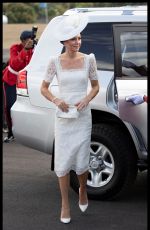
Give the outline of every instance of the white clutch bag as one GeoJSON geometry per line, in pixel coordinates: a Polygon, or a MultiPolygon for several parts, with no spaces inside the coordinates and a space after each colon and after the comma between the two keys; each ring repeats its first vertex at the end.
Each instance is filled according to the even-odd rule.
{"type": "Polygon", "coordinates": [[[69,106],[68,112],[64,112],[58,108],[57,107],[56,116],[59,118],[78,118],[79,114],[79,113],[76,106],[69,106]]]}

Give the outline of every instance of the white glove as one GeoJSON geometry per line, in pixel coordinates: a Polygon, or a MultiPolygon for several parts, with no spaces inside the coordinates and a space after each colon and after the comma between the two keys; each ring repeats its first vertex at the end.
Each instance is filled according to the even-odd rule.
{"type": "Polygon", "coordinates": [[[144,102],[144,100],[143,96],[139,94],[135,94],[135,95],[128,96],[124,99],[128,102],[132,102],[135,106],[136,105],[140,104],[144,102]]]}

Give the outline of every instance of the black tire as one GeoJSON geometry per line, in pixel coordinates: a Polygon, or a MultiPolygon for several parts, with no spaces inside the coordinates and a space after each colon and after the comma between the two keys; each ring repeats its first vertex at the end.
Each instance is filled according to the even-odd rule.
{"type": "MultiPolygon", "coordinates": [[[[136,178],[137,174],[137,159],[134,147],[130,140],[128,135],[127,135],[117,126],[109,124],[97,124],[93,126],[91,140],[91,147],[99,147],[106,152],[104,160],[100,155],[103,150],[99,151],[99,158],[101,159],[96,161],[94,156],[94,159],[91,152],[89,176],[87,183],[87,190],[89,199],[111,200],[131,185],[132,185],[136,178]],[[93,184],[91,174],[96,176],[102,174],[100,183],[98,183],[93,184]],[[97,161],[99,165],[97,169],[91,167],[97,166],[97,161]],[[108,174],[106,173],[108,168],[108,174]]],[[[78,192],[79,185],[77,177],[75,173],[71,170],[70,177],[70,183],[72,188],[77,192],[78,192]]],[[[94,181],[95,179],[93,175],[94,181]]]]}

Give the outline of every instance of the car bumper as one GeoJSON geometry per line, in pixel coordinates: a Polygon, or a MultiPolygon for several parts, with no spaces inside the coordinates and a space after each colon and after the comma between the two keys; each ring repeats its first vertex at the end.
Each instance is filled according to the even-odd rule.
{"type": "Polygon", "coordinates": [[[11,109],[12,125],[13,133],[18,142],[19,142],[27,146],[43,152],[51,154],[53,150],[54,136],[54,127],[55,109],[51,109],[43,108],[31,105],[29,97],[24,97],[18,96],[17,100],[14,104],[11,109]]]}

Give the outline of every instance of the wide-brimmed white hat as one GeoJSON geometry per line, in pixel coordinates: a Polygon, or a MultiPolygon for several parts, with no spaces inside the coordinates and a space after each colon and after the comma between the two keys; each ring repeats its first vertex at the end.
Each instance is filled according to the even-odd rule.
{"type": "Polygon", "coordinates": [[[88,17],[86,15],[79,13],[80,14],[66,15],[59,16],[55,18],[53,23],[55,24],[53,32],[53,34],[57,40],[61,41],[65,41],[70,39],[76,36],[82,32],[87,25],[88,23],[88,17]]]}

